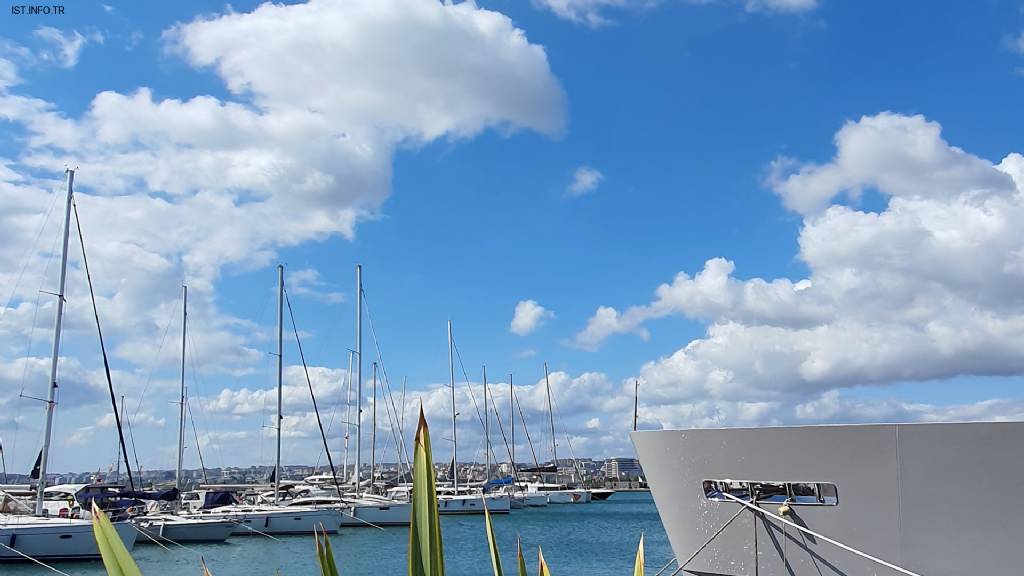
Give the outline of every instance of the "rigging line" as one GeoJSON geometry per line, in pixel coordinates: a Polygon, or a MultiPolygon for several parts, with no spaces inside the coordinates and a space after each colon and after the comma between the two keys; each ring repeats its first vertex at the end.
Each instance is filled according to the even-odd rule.
{"type": "MultiPolygon", "coordinates": [[[[503,441],[510,459],[512,474],[511,474],[518,484],[519,479],[513,460],[512,451],[507,437],[506,437],[502,422],[502,418],[498,412],[494,399],[494,395],[490,395],[490,400],[503,441]]],[[[494,459],[497,463],[497,458],[494,459]]]]}
{"type": "Polygon", "coordinates": [[[25,254],[22,267],[18,275],[13,288],[0,314],[0,324],[6,315],[15,296],[36,248],[58,198],[61,197],[61,193],[54,193],[48,209],[40,226],[31,246],[25,254]]]}
{"type": "MultiPolygon", "coordinates": [[[[38,317],[39,303],[41,292],[37,291],[35,304],[33,310],[33,318],[29,333],[28,341],[24,358],[22,375],[19,393],[19,399],[24,395],[25,385],[27,381],[30,363],[32,345],[38,317]]],[[[20,428],[20,415],[24,402],[16,402],[16,414],[14,422],[14,427],[13,442],[11,446],[12,453],[17,454],[18,441],[18,435],[20,428]]]]}
{"type": "MultiPolygon", "coordinates": [[[[293,310],[287,290],[282,288],[288,308],[289,314],[299,353],[310,394],[318,426],[322,437],[323,445],[331,470],[333,481],[340,496],[342,491],[338,480],[336,471],[320,416],[316,400],[301,342],[295,321],[293,310]]],[[[372,475],[371,477],[371,490],[372,488],[372,475]]]]}
{"type": "MultiPolygon", "coordinates": [[[[338,408],[341,404],[340,400],[339,403],[333,406],[326,430],[328,438],[333,428],[333,424],[338,408]]],[[[350,355],[349,369],[339,391],[339,395],[343,389],[344,390],[349,381],[349,374],[351,371],[351,357],[350,355]]],[[[323,449],[320,449],[316,461],[314,472],[315,473],[319,470],[320,460],[323,455],[323,449]]],[[[342,481],[345,482],[346,480],[347,457],[345,462],[342,464],[342,481]]],[[[347,432],[348,427],[346,425],[346,433],[344,437],[347,450],[348,430],[347,432]]],[[[350,398],[345,401],[350,403],[350,398]]]]}
{"type": "Polygon", "coordinates": [[[149,369],[144,387],[140,395],[136,406],[132,416],[134,418],[138,416],[145,395],[151,385],[153,373],[156,367],[159,363],[159,358],[172,322],[177,315],[177,308],[178,302],[176,299],[175,306],[171,311],[171,315],[168,319],[164,329],[156,355],[149,369]]]}
{"type": "Polygon", "coordinates": [[[570,455],[573,461],[574,474],[580,476],[580,482],[583,482],[582,471],[575,456],[572,444],[571,439],[568,433],[568,428],[564,423],[557,405],[557,401],[552,396],[552,408],[554,412],[554,416],[557,420],[559,425],[563,430],[563,434],[566,440],[567,445],[570,451],[570,455]]]}
{"type": "MultiPolygon", "coordinates": [[[[85,248],[83,231],[81,227],[76,203],[72,194],[71,198],[82,254],[83,265],[87,280],[93,309],[106,378],[119,439],[125,462],[131,490],[135,490],[134,480],[129,463],[127,448],[124,438],[120,415],[112,382],[108,357],[105,348],[98,310],[85,248]]],[[[69,189],[71,180],[69,178],[69,189]]]]}
{"type": "Polygon", "coordinates": [[[1,543],[0,542],[0,546],[8,550],[17,554],[22,557],[35,563],[55,573],[60,574],[64,576],[72,576],[64,572],[59,570],[32,557],[5,544],[1,543]]]}
{"type": "Polygon", "coordinates": [[[529,433],[528,428],[523,410],[517,396],[513,390],[512,394],[513,400],[518,410],[528,442],[535,465],[536,468],[540,469],[539,461],[537,457],[533,443],[529,433]]]}
{"type": "MultiPolygon", "coordinates": [[[[453,335],[452,341],[454,350],[458,359],[461,370],[464,377],[464,382],[468,390],[479,422],[482,428],[485,426],[484,419],[477,403],[473,389],[456,342],[453,335]]],[[[474,459],[479,451],[479,447],[474,454],[474,459]]]]}
{"type": "Polygon", "coordinates": [[[209,481],[206,468],[202,454],[194,418],[191,409],[190,403],[186,399],[186,410],[189,416],[194,434],[196,449],[199,459],[204,480],[204,484],[209,484],[209,481]]]}
{"type": "Polygon", "coordinates": [[[138,457],[136,449],[136,444],[133,435],[133,428],[131,424],[131,417],[126,414],[125,418],[129,433],[129,438],[132,445],[132,451],[136,466],[136,470],[139,471],[140,477],[140,484],[142,481],[142,469],[139,463],[138,457]]]}
{"type": "Polygon", "coordinates": [[[408,457],[408,450],[405,444],[404,430],[402,428],[400,422],[396,423],[398,419],[398,411],[394,404],[394,400],[378,339],[376,334],[371,311],[369,305],[364,289],[360,286],[361,300],[366,311],[370,330],[383,378],[384,389],[389,401],[385,403],[387,415],[392,425],[392,435],[395,439],[395,444],[401,447],[398,450],[400,468],[402,464],[402,457],[404,452],[405,463],[412,469],[412,465],[408,457]],[[393,421],[391,415],[392,410],[395,416],[393,421]],[[397,438],[395,429],[397,423],[397,438]],[[388,407],[390,402],[390,410],[388,407]]]}
{"type": "Polygon", "coordinates": [[[716,538],[734,521],[746,510],[741,507],[734,516],[733,516],[725,523],[693,553],[683,562],[678,564],[678,566],[676,570],[669,575],[671,576],[675,576],[681,572],[686,566],[716,538]]]}
{"type": "MultiPolygon", "coordinates": [[[[191,334],[187,333],[186,336],[189,353],[188,357],[192,373],[193,388],[196,392],[198,397],[202,390],[198,376],[199,371],[197,365],[194,339],[191,334]]],[[[209,424],[211,419],[205,410],[203,402],[199,402],[198,404],[201,415],[204,421],[204,426],[207,438],[212,437],[209,424]]],[[[223,453],[219,443],[214,443],[213,446],[216,451],[220,465],[224,468],[224,462],[223,453]]],[[[193,325],[198,326],[201,321],[201,316],[193,315],[193,325]]]]}

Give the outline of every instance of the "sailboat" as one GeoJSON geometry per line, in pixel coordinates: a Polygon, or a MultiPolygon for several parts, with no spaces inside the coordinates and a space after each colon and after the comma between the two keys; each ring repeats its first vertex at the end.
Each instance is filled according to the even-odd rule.
{"type": "MultiPolygon", "coordinates": [[[[232,520],[209,518],[195,518],[185,517],[174,513],[180,511],[180,499],[177,499],[173,512],[163,512],[155,510],[131,520],[149,538],[142,540],[155,542],[168,541],[181,543],[188,542],[224,542],[237,528],[232,520]]],[[[178,443],[175,482],[176,491],[180,494],[183,489],[182,465],[183,461],[187,392],[185,380],[185,371],[188,310],[188,287],[183,285],[183,289],[180,390],[178,443]]]]}
{"type": "Polygon", "coordinates": [[[306,507],[281,505],[281,446],[283,414],[283,354],[284,266],[278,265],[278,316],[277,383],[276,456],[273,477],[273,504],[233,504],[195,511],[181,515],[189,519],[224,519],[234,523],[233,535],[276,535],[311,534],[318,528],[329,533],[336,533],[342,516],[337,510],[306,507]]]}
{"type": "MultiPolygon", "coordinates": [[[[354,488],[354,493],[342,493],[332,465],[331,475],[320,475],[304,479],[311,485],[308,496],[296,498],[290,502],[290,506],[311,506],[339,511],[340,515],[340,526],[345,527],[409,525],[411,516],[411,504],[375,494],[373,479],[375,458],[371,458],[371,472],[367,490],[362,492],[361,470],[362,380],[362,265],[356,265],[356,372],[358,405],[357,416],[357,431],[354,488]]],[[[376,453],[375,439],[376,421],[376,395],[377,370],[374,362],[373,376],[374,406],[372,424],[372,454],[376,453]]],[[[324,434],[324,449],[330,460],[329,448],[324,434]]]]}
{"type": "Polygon", "coordinates": [[[544,368],[548,412],[552,445],[552,463],[551,470],[554,474],[555,482],[532,482],[525,485],[527,491],[535,493],[542,492],[547,495],[549,504],[576,504],[589,503],[593,496],[588,490],[572,488],[564,484],[558,482],[558,464],[556,434],[554,424],[553,407],[551,397],[551,390],[547,363],[545,361],[544,368]]]}
{"type": "Polygon", "coordinates": [[[487,510],[492,514],[505,514],[511,511],[511,502],[508,494],[486,494],[482,492],[474,494],[466,486],[460,489],[457,466],[457,441],[456,418],[457,413],[455,389],[452,323],[450,319],[447,324],[448,332],[448,348],[451,395],[452,435],[453,454],[451,475],[453,480],[451,486],[438,486],[438,512],[443,515],[458,514],[483,514],[486,501],[487,510]]]}
{"type": "MultiPolygon", "coordinates": [[[[89,559],[99,557],[99,550],[92,531],[91,520],[47,516],[44,510],[44,495],[46,487],[46,471],[50,453],[56,390],[58,386],[58,368],[64,307],[71,211],[73,207],[74,170],[67,169],[67,185],[61,262],[52,350],[50,380],[48,388],[43,445],[38,462],[39,466],[34,509],[4,492],[0,492],[0,561],[19,560],[47,560],[89,559]]],[[[134,546],[137,533],[128,522],[115,522],[114,526],[128,550],[134,546]]]]}

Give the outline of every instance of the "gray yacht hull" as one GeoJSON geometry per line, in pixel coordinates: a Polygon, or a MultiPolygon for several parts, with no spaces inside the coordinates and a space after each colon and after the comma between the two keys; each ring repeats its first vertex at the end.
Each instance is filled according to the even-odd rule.
{"type": "MultiPolygon", "coordinates": [[[[722,480],[781,483],[828,483],[836,486],[836,505],[792,505],[786,517],[804,527],[875,557],[924,576],[950,576],[1024,573],[1024,563],[1018,550],[1024,539],[1024,422],[942,423],[671,430],[633,432],[632,438],[674,552],[683,561],[711,539],[710,543],[687,565],[682,574],[766,576],[892,575],[900,573],[747,509],[715,538],[710,538],[744,506],[733,501],[714,498],[705,481],[722,480]]],[[[779,513],[778,500],[757,504],[768,512],[779,513]]]]}

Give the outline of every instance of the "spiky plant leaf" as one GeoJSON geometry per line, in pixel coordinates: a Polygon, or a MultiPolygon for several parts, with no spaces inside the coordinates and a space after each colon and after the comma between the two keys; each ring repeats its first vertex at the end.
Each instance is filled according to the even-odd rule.
{"type": "Polygon", "coordinates": [[[539,576],[551,576],[549,569],[545,561],[543,556],[541,547],[538,545],[538,564],[539,576]]]}
{"type": "Polygon", "coordinates": [[[141,576],[141,572],[122,541],[116,530],[104,512],[93,501],[92,508],[92,525],[95,538],[108,576],[141,576]]]}
{"type": "Polygon", "coordinates": [[[642,532],[639,542],[634,565],[634,569],[633,576],[644,576],[644,536],[642,532]]]}
{"type": "Polygon", "coordinates": [[[444,576],[444,565],[443,550],[436,491],[435,479],[428,426],[421,406],[418,426],[414,441],[413,488],[409,535],[408,576],[444,576]]]}
{"type": "Polygon", "coordinates": [[[527,576],[527,570],[520,539],[517,534],[517,554],[518,576],[527,576]]]}
{"type": "Polygon", "coordinates": [[[485,525],[489,550],[494,576],[503,576],[503,570],[490,516],[485,497],[482,497],[485,513],[485,525]]]}
{"type": "Polygon", "coordinates": [[[321,542],[321,533],[315,529],[314,533],[316,541],[316,550],[321,576],[339,576],[335,561],[331,544],[327,533],[321,524],[322,538],[321,542]]]}

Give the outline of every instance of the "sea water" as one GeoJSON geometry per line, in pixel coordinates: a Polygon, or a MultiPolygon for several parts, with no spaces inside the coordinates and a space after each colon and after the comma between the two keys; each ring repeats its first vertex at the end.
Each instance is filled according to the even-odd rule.
{"type": "MultiPolygon", "coordinates": [[[[650,494],[619,492],[606,501],[586,504],[569,504],[513,510],[510,514],[491,517],[506,574],[515,574],[516,538],[520,538],[530,575],[537,573],[537,547],[541,546],[547,563],[555,576],[623,576],[631,574],[640,533],[645,536],[647,574],[653,574],[673,557],[664,530],[650,494]]],[[[199,575],[201,555],[214,576],[291,576],[318,574],[313,535],[280,537],[276,540],[260,536],[231,537],[226,543],[190,545],[187,549],[172,546],[166,550],[152,544],[137,544],[132,552],[145,576],[199,575]]],[[[382,530],[362,527],[344,529],[330,537],[340,573],[346,576],[400,576],[407,572],[408,527],[389,527],[382,530]]],[[[447,576],[484,576],[491,571],[483,516],[442,516],[441,523],[447,576]]],[[[55,563],[57,568],[73,576],[100,576],[105,574],[102,564],[98,562],[55,563]]],[[[54,574],[40,566],[22,565],[0,565],[0,575],[20,576],[54,574]]]]}

